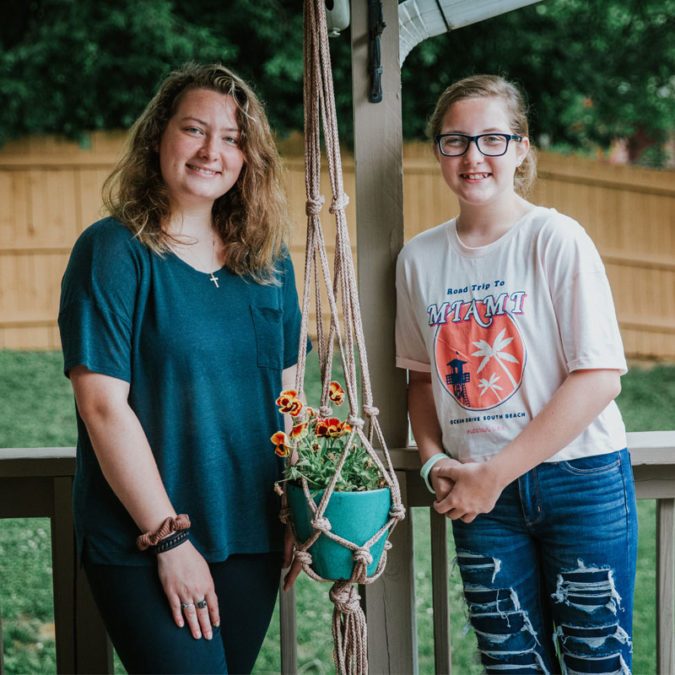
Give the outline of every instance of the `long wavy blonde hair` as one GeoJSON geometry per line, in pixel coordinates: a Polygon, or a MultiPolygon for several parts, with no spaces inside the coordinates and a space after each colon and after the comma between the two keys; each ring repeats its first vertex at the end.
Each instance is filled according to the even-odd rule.
{"type": "Polygon", "coordinates": [[[274,280],[275,263],[288,239],[288,213],[286,197],[282,185],[282,164],[262,104],[250,87],[230,70],[219,64],[204,65],[188,63],[171,73],[162,83],[158,91],[131,128],[123,156],[103,185],[103,201],[110,214],[127,226],[142,243],[161,255],[169,250],[169,236],[161,229],[171,212],[167,187],[161,175],[158,150],[163,133],[186,92],[196,89],[212,90],[232,97],[237,105],[237,120],[240,131],[240,144],[245,160],[239,179],[229,191],[214,202],[212,213],[213,224],[225,244],[225,263],[234,273],[242,275],[250,274],[255,280],[265,283],[274,280]]]}
{"type": "MultiPolygon", "coordinates": [[[[427,134],[435,145],[435,139],[441,132],[444,116],[453,103],[470,98],[493,97],[501,99],[505,104],[508,112],[513,133],[523,136],[529,136],[529,128],[527,116],[527,108],[524,97],[518,88],[510,82],[499,76],[493,75],[476,75],[459,80],[448,87],[440,96],[427,126],[427,134]]],[[[529,151],[521,164],[516,170],[514,178],[514,189],[521,196],[526,196],[536,178],[536,154],[531,144],[529,151]]]]}

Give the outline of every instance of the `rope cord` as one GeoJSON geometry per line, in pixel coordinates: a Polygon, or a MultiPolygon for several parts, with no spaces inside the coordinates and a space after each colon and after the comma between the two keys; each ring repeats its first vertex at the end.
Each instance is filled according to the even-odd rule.
{"type": "Polygon", "coordinates": [[[374,405],[353,261],[345,211],[349,201],[344,189],[324,0],[304,0],[304,75],[305,175],[307,228],[302,315],[295,389],[301,391],[305,376],[309,315],[312,295],[315,303],[317,336],[316,346],[321,371],[322,387],[319,414],[326,418],[331,412],[329,393],[333,358],[336,344],[342,361],[349,412],[348,420],[351,430],[335,472],[317,505],[314,501],[305,478],[300,479],[304,495],[311,512],[313,533],[306,541],[300,541],[289,510],[286,487],[283,494],[281,519],[290,524],[296,541],[296,553],[310,579],[328,582],[313,570],[310,548],[322,534],[352,551],[354,563],[350,580],[336,580],[329,594],[335,606],[333,618],[334,656],[336,668],[340,674],[367,674],[366,629],[365,616],[354,584],[371,584],[383,573],[391,544],[387,540],[375,572],[368,578],[367,568],[374,561],[369,549],[384,536],[386,540],[397,522],[405,517],[399,486],[378,420],[378,410],[374,405]],[[348,455],[357,442],[362,445],[381,473],[391,494],[391,506],[387,522],[363,545],[346,540],[334,532],[325,512],[348,455]],[[332,195],[329,212],[333,215],[336,227],[335,250],[332,278],[320,216],[325,200],[320,191],[322,129],[332,195]],[[330,324],[326,328],[322,316],[322,298],[326,298],[330,309],[330,324]],[[360,392],[363,403],[359,406],[357,354],[360,362],[360,392]],[[381,449],[384,463],[372,447],[375,438],[381,449]],[[343,312],[340,323],[338,304],[343,312]]]}

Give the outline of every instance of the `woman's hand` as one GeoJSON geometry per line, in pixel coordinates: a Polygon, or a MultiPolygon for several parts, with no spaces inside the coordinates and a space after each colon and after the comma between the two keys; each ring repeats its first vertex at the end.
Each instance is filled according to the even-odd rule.
{"type": "Polygon", "coordinates": [[[175,623],[182,628],[186,620],[194,639],[199,639],[203,636],[209,641],[213,636],[212,626],[217,627],[220,623],[218,602],[212,577],[207,562],[191,543],[188,541],[157,556],[159,577],[170,605],[175,623]]]}
{"type": "Polygon", "coordinates": [[[294,556],[294,547],[295,543],[290,524],[286,525],[284,537],[284,550],[282,568],[290,568],[284,578],[283,590],[288,591],[293,585],[296,579],[302,570],[302,563],[294,556]]]}
{"type": "Polygon", "coordinates": [[[448,469],[454,466],[461,466],[460,462],[449,457],[446,459],[439,460],[432,468],[429,474],[429,482],[435,491],[436,502],[443,500],[450,492],[454,486],[454,481],[449,477],[445,471],[441,472],[441,468],[448,469]]]}
{"type": "Polygon", "coordinates": [[[462,463],[452,460],[452,464],[444,460],[437,463],[432,470],[433,487],[451,484],[451,489],[444,493],[436,487],[437,499],[434,503],[434,507],[437,512],[455,520],[460,519],[465,522],[472,522],[480,513],[489,513],[494,507],[503,489],[498,477],[489,462],[480,462],[462,463]]]}

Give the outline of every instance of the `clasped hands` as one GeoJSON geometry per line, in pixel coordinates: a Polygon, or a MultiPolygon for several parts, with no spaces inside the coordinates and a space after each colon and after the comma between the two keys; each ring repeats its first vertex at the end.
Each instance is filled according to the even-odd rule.
{"type": "Polygon", "coordinates": [[[490,462],[474,462],[462,463],[449,457],[437,462],[432,468],[429,475],[430,482],[435,491],[436,499],[433,504],[435,510],[453,520],[461,520],[468,523],[474,520],[477,515],[490,512],[494,507],[503,489],[497,475],[490,462]]]}

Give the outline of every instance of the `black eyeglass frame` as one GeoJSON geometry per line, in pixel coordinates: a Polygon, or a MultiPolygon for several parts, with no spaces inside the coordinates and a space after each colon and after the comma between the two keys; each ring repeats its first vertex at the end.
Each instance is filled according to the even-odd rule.
{"type": "Polygon", "coordinates": [[[442,155],[448,157],[457,157],[462,156],[468,152],[471,142],[474,142],[478,150],[482,155],[490,157],[497,157],[505,155],[508,150],[510,140],[519,142],[523,140],[522,136],[513,134],[497,133],[486,133],[473,136],[460,133],[447,133],[436,135],[435,140],[442,155]],[[480,147],[478,143],[479,139],[488,136],[497,136],[506,139],[506,145],[503,152],[496,154],[485,153],[480,147]],[[463,151],[457,154],[448,154],[442,150],[441,140],[447,136],[461,137],[467,139],[466,147],[463,151]]]}

